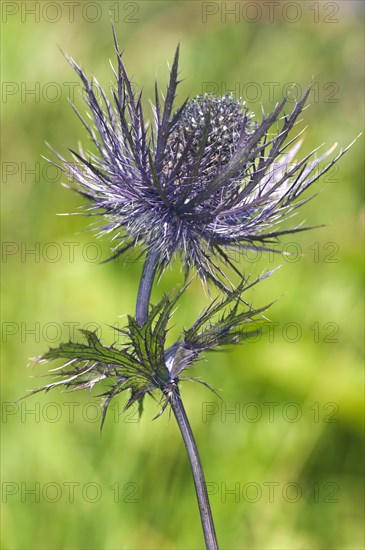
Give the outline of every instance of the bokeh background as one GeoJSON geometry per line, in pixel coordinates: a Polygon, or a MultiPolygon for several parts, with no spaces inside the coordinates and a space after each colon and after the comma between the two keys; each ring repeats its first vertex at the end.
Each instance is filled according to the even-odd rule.
{"type": "MultiPolygon", "coordinates": [[[[61,152],[88,139],[67,101],[69,96],[83,110],[81,86],[57,46],[73,56],[107,88],[114,78],[108,61],[114,59],[110,20],[111,12],[130,75],[144,90],[144,105],[148,111],[155,77],[163,90],[176,44],[181,43],[181,84],[177,103],[207,91],[241,95],[259,118],[262,107],[270,111],[293,82],[292,97],[313,80],[313,91],[298,130],[307,126],[303,154],[320,144],[345,146],[362,131],[364,82],[363,3],[355,1],[317,2],[215,2],[150,0],[134,2],[2,2],[2,259],[4,295],[2,317],[2,549],[192,549],[204,547],[188,460],[175,422],[167,413],[153,422],[159,404],[147,398],[143,419],[138,423],[136,411],[122,416],[123,399],[114,404],[100,436],[98,400],[94,394],[53,392],[15,403],[19,396],[44,382],[42,369],[26,370],[28,359],[65,340],[79,328],[97,328],[104,341],[113,341],[112,325],[123,325],[123,315],[133,312],[142,264],[98,263],[108,257],[108,243],[85,231],[88,220],[81,216],[60,217],[56,214],[76,211],[85,201],[60,185],[63,178],[42,156],[50,157],[45,141],[61,152]]],[[[323,191],[297,214],[309,224],[326,224],[322,228],[283,240],[292,257],[249,257],[240,267],[253,276],[282,264],[282,268],[255,288],[249,297],[257,307],[279,298],[269,311],[266,330],[255,342],[210,356],[191,372],[220,390],[224,403],[202,386],[185,381],[182,392],[204,464],[221,549],[363,549],[363,435],[362,307],[363,147],[362,137],[316,188],[323,191]]],[[[188,325],[209,300],[195,280],[177,311],[174,330],[188,325]]],[[[180,283],[181,276],[177,263],[154,288],[153,301],[180,283]]]]}

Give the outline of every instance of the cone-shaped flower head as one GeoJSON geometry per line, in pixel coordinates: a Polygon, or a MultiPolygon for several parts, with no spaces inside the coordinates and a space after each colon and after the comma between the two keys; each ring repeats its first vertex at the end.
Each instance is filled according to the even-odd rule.
{"type": "Polygon", "coordinates": [[[342,152],[320,171],[317,164],[331,152],[312,160],[313,152],[297,163],[295,158],[300,146],[299,136],[287,139],[305,104],[309,90],[297,101],[290,115],[282,116],[286,98],[279,103],[271,114],[264,115],[260,123],[254,121],[252,113],[230,96],[218,97],[206,96],[188,100],[176,111],[173,106],[178,82],[178,48],[171,69],[165,99],[161,101],[156,85],[153,128],[146,125],[141,102],[141,94],[136,95],[124,67],[116,39],[118,66],[115,74],[117,81],[112,103],[95,80],[92,84],[75,61],[69,60],[83,82],[93,123],[86,122],[77,111],[96,148],[96,153],[72,152],[75,162],[69,162],[59,155],[63,168],[76,183],[77,190],[93,202],[87,212],[103,215],[102,232],[113,235],[114,251],[116,256],[137,245],[158,255],[159,268],[163,268],[179,253],[186,271],[194,266],[203,280],[211,279],[222,288],[225,276],[218,263],[227,263],[234,268],[231,255],[248,248],[267,249],[279,235],[303,230],[302,226],[278,227],[303,201],[299,199],[303,192],[338,160],[342,152]]]}

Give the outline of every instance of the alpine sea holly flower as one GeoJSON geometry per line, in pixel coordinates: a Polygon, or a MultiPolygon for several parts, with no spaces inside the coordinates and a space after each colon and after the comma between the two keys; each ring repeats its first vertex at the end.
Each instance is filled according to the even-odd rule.
{"type": "Polygon", "coordinates": [[[123,342],[105,347],[94,332],[83,331],[87,343],[68,342],[51,349],[40,358],[40,362],[62,360],[63,364],[52,371],[56,380],[32,393],[61,386],[70,390],[99,388],[106,383],[102,390],[103,422],[110,401],[123,392],[129,391],[126,408],[137,402],[141,413],[145,395],[161,394],[162,411],[169,405],[175,416],[190,460],[207,550],[218,550],[218,545],[204,475],[194,437],[179,392],[179,382],[186,377],[182,373],[206,351],[218,349],[223,346],[242,342],[258,331],[251,323],[267,308],[255,309],[245,302],[242,294],[252,286],[244,277],[233,291],[226,287],[226,275],[219,264],[226,263],[240,274],[233,262],[232,253],[252,248],[269,249],[277,238],[284,234],[304,230],[300,225],[288,227],[280,225],[305,201],[301,195],[337,161],[343,152],[321,170],[318,165],[331,151],[318,158],[311,153],[299,161],[295,159],[300,147],[299,135],[289,138],[290,133],[305,105],[309,89],[295,104],[289,115],[283,115],[286,97],[258,123],[242,103],[229,96],[219,98],[208,95],[185,101],[176,111],[174,104],[178,82],[178,48],[171,70],[165,97],[162,101],[156,87],[153,125],[146,125],[142,107],[141,94],[136,94],[122,62],[121,54],[115,37],[118,65],[112,103],[96,81],[90,81],[74,60],[70,61],[84,84],[92,122],[87,122],[75,108],[93,143],[94,152],[72,151],[75,164],[58,155],[63,169],[75,180],[77,191],[92,201],[86,212],[104,217],[101,233],[112,234],[114,256],[137,247],[146,256],[137,296],[135,317],[129,316],[127,326],[121,331],[123,342]],[[162,271],[176,255],[181,255],[186,274],[194,267],[204,282],[211,280],[226,293],[220,301],[214,301],[170,348],[166,344],[168,325],[174,306],[187,285],[172,298],[165,296],[155,307],[150,307],[150,295],[157,269],[162,271]]]}
{"type": "Polygon", "coordinates": [[[76,183],[76,189],[92,202],[86,209],[89,214],[102,215],[105,221],[101,227],[101,233],[112,234],[114,257],[138,245],[149,254],[150,269],[162,269],[180,254],[186,273],[194,266],[203,281],[211,280],[221,288],[226,289],[226,276],[219,263],[226,263],[236,270],[233,260],[237,253],[251,248],[268,249],[282,234],[303,231],[303,226],[280,227],[303,201],[301,195],[341,157],[342,152],[320,170],[318,165],[333,149],[316,159],[314,152],[295,162],[300,146],[299,135],[287,139],[307,100],[309,89],[295,104],[289,115],[283,115],[286,97],[258,123],[242,103],[229,96],[220,98],[208,95],[187,100],[176,111],[173,107],[177,88],[179,47],[176,52],[165,97],[162,101],[155,86],[154,124],[147,126],[142,108],[141,93],[136,94],[124,66],[117,41],[114,34],[117,57],[116,86],[112,91],[112,103],[97,82],[89,80],[83,70],[70,58],[70,62],[82,80],[93,123],[86,121],[74,107],[96,148],[96,152],[71,151],[75,162],[69,162],[58,154],[62,167],[76,183]]]}

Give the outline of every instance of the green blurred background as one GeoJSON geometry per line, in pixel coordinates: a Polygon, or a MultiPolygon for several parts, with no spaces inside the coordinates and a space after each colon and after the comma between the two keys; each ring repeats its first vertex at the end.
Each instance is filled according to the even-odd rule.
{"type": "MultiPolygon", "coordinates": [[[[362,130],[364,77],[363,2],[256,2],[149,1],[133,2],[2,2],[2,112],[3,116],[2,183],[3,255],[2,370],[2,549],[192,549],[204,547],[188,460],[175,422],[167,413],[152,423],[159,404],[148,398],[141,422],[134,413],[120,416],[123,400],[114,405],[100,436],[98,401],[94,394],[53,392],[13,404],[15,399],[44,382],[41,371],[26,370],[27,360],[68,337],[71,329],[95,323],[104,341],[111,342],[114,334],[108,325],[123,325],[123,315],[133,312],[142,263],[97,262],[108,257],[108,243],[85,231],[88,220],[82,217],[57,217],[58,213],[75,211],[85,201],[60,185],[62,178],[41,156],[49,156],[46,140],[59,152],[88,140],[66,99],[71,96],[82,110],[81,86],[57,47],[64,49],[108,87],[113,78],[108,59],[114,60],[109,10],[113,16],[129,74],[143,90],[147,110],[156,76],[162,89],[177,42],[181,42],[181,83],[178,102],[209,89],[222,93],[232,90],[247,99],[248,106],[260,117],[261,106],[270,111],[290,83],[297,82],[294,94],[313,80],[314,88],[298,129],[307,125],[303,154],[320,144],[346,146],[362,130]]],[[[280,297],[267,314],[272,324],[259,339],[240,348],[210,356],[191,372],[219,389],[225,403],[199,384],[183,383],[182,392],[204,464],[221,549],[363,549],[363,387],[362,354],[363,315],[362,300],[363,162],[362,137],[316,189],[324,191],[297,214],[309,224],[326,224],[325,227],[284,240],[293,257],[249,257],[240,267],[255,276],[282,263],[282,268],[249,295],[257,307],[280,297]]],[[[175,319],[176,329],[188,325],[209,301],[196,280],[181,303],[175,319]]],[[[162,279],[152,295],[154,300],[181,282],[177,264],[162,279]]]]}

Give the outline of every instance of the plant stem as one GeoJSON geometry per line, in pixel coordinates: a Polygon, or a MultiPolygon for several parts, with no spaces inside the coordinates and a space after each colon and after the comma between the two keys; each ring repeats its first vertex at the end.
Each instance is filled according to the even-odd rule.
{"type": "MultiPolygon", "coordinates": [[[[170,402],[182,435],[189,459],[192,471],[204,535],[207,550],[218,550],[218,545],[206,487],[205,479],[197,447],[179,392],[178,386],[172,395],[170,402]]],[[[138,291],[136,309],[136,319],[139,325],[143,326],[147,318],[152,287],[158,264],[158,253],[152,250],[148,252],[145,262],[138,291]]]]}
{"type": "Polygon", "coordinates": [[[136,310],[136,317],[137,323],[141,326],[144,324],[147,318],[150,298],[152,287],[158,264],[158,253],[152,250],[148,252],[145,262],[138,291],[136,310]]]}
{"type": "Polygon", "coordinates": [[[189,458],[194,481],[205,541],[207,550],[218,550],[218,545],[210,506],[203,469],[196,444],[187,415],[180,396],[178,388],[173,394],[170,402],[182,435],[189,458]]]}

